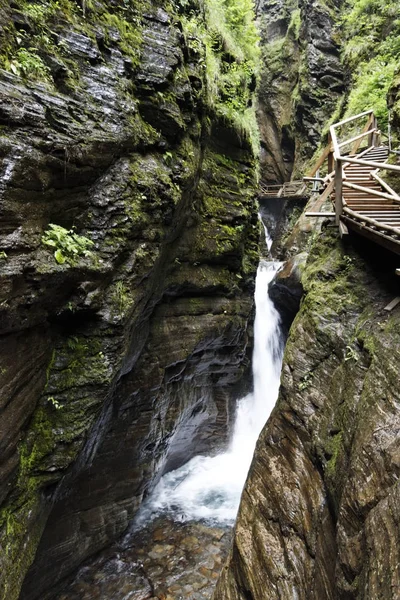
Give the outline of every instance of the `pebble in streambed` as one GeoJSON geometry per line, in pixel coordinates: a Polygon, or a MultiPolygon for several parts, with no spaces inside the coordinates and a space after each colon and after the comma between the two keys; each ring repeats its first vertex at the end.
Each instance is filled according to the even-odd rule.
{"type": "Polygon", "coordinates": [[[87,563],[80,569],[76,577],[64,591],[57,596],[55,600],[210,600],[215,585],[228,551],[232,533],[231,527],[211,527],[198,523],[179,523],[160,517],[140,531],[136,531],[124,539],[124,546],[114,546],[87,563]]]}

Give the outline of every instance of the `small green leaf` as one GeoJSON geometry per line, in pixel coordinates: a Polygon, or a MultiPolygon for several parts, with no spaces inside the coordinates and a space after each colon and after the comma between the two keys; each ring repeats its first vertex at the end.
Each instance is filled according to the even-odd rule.
{"type": "Polygon", "coordinates": [[[65,258],[60,249],[57,249],[54,253],[55,258],[58,264],[64,264],[66,259],[65,258]]]}
{"type": "Polygon", "coordinates": [[[55,241],[50,239],[44,239],[42,238],[43,243],[48,246],[52,247],[56,247],[56,245],[57,245],[55,241]]]}

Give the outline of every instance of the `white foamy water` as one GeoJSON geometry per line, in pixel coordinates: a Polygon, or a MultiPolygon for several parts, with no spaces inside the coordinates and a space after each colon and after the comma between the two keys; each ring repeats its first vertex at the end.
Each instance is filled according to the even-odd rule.
{"type": "Polygon", "coordinates": [[[180,520],[205,520],[228,524],[235,520],[243,487],[248,473],[257,439],[275,404],[278,394],[282,356],[282,343],[279,324],[279,316],[268,295],[268,285],[281,263],[266,262],[262,260],[258,269],[255,295],[256,309],[253,366],[254,391],[238,402],[236,420],[233,435],[229,449],[223,453],[214,457],[197,456],[182,467],[163,476],[138,516],[139,524],[154,515],[169,514],[180,520]]]}
{"type": "Polygon", "coordinates": [[[264,230],[265,238],[266,245],[268,250],[272,250],[271,249],[273,242],[273,241],[266,226],[264,221],[261,216],[261,214],[259,214],[259,219],[264,230]]]}

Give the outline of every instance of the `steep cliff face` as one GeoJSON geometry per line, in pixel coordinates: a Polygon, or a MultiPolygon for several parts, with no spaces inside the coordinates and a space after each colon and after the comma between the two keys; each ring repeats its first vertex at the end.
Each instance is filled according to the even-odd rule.
{"type": "MultiPolygon", "coordinates": [[[[291,327],[286,348],[278,402],[259,439],[242,498],[230,556],[217,585],[213,600],[364,600],[399,598],[400,592],[399,547],[399,471],[400,383],[398,372],[400,345],[400,307],[387,312],[385,308],[399,293],[399,281],[395,274],[398,258],[352,235],[341,241],[335,229],[325,223],[318,236],[307,234],[307,219],[302,214],[292,234],[276,245],[275,250],[287,258],[306,246],[309,253],[301,278],[304,294],[299,311],[291,327]]],[[[312,116],[322,135],[324,120],[331,122],[341,115],[349,116],[373,107],[384,132],[388,117],[387,103],[391,109],[395,148],[399,130],[398,19],[393,1],[353,0],[336,11],[333,5],[319,7],[327,15],[336,50],[327,54],[336,62],[341,48],[345,87],[342,95],[331,94],[330,113],[316,102],[325,87],[341,92],[338,80],[324,79],[323,55],[319,59],[322,69],[296,109],[296,100],[290,99],[302,61],[295,33],[308,22],[302,9],[296,14],[297,5],[285,4],[286,17],[281,4],[267,5],[265,21],[273,23],[272,33],[280,43],[272,63],[269,88],[263,86],[263,106],[272,108],[280,143],[275,164],[270,160],[264,163],[268,179],[283,177],[294,160],[296,171],[301,169],[309,149],[318,139],[318,130],[312,126],[312,116]],[[277,78],[274,67],[286,61],[287,66],[277,78]],[[302,114],[306,128],[299,128],[298,114],[302,114]]],[[[282,280],[270,290],[277,304],[282,304],[282,280]]],[[[317,48],[322,48],[312,8],[309,13],[317,48]]],[[[271,115],[261,116],[261,123],[270,123],[271,115]]],[[[398,179],[391,176],[391,184],[398,187],[398,179]]]]}
{"type": "Polygon", "coordinates": [[[398,292],[394,257],[361,241],[353,240],[344,246],[333,229],[325,229],[313,246],[302,279],[305,293],[300,310],[292,326],[285,354],[279,399],[274,411],[259,439],[249,476],[244,490],[228,566],[223,572],[213,600],[319,599],[369,600],[398,598],[399,592],[399,469],[400,391],[398,369],[400,346],[400,308],[388,312],[383,309],[398,292]]]}
{"type": "Polygon", "coordinates": [[[215,450],[214,432],[229,429],[232,402],[248,364],[246,327],[252,312],[251,293],[257,257],[258,226],[254,204],[255,166],[252,101],[256,54],[251,55],[254,32],[249,9],[236,27],[234,9],[215,17],[213,3],[177,3],[162,7],[150,2],[63,2],[1,2],[2,46],[0,81],[1,158],[2,162],[0,238],[0,378],[1,384],[0,465],[0,596],[5,600],[17,599],[29,565],[37,558],[20,597],[44,599],[46,589],[121,533],[160,473],[186,460],[194,450],[215,450]],[[230,93],[239,98],[233,106],[230,93]]]}
{"type": "Polygon", "coordinates": [[[273,182],[289,181],[294,167],[297,175],[301,173],[305,162],[311,157],[319,143],[326,122],[334,112],[344,90],[344,73],[340,58],[340,42],[335,28],[339,15],[340,3],[331,2],[284,0],[280,2],[261,0],[258,4],[262,53],[262,68],[260,80],[258,117],[261,136],[261,174],[263,179],[273,182]]]}

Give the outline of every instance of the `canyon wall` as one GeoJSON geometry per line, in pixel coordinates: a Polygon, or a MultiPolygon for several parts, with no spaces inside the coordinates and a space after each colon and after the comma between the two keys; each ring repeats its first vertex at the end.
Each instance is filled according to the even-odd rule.
{"type": "MultiPolygon", "coordinates": [[[[340,239],[337,229],[325,220],[319,235],[312,234],[311,222],[302,215],[292,234],[275,246],[285,258],[302,249],[301,282],[304,293],[298,313],[290,329],[284,357],[279,400],[259,439],[241,501],[230,555],[212,600],[395,600],[400,594],[399,550],[400,546],[399,475],[400,380],[397,372],[400,352],[400,308],[384,309],[399,294],[398,257],[353,234],[340,239]]],[[[328,123],[373,107],[385,132],[391,107],[393,143],[397,148],[399,137],[398,21],[394,20],[395,2],[382,3],[353,1],[344,6],[302,2],[297,16],[295,4],[282,20],[283,3],[266,6],[275,24],[272,33],[289,52],[286,56],[287,66],[266,90],[266,106],[281,95],[279,106],[289,107],[276,130],[282,148],[275,165],[266,164],[267,179],[279,178],[294,160],[294,172],[302,169],[311,139],[303,132],[296,146],[298,119],[292,96],[298,72],[307,74],[310,70],[299,49],[305,38],[296,44],[294,33],[307,27],[306,6],[312,21],[316,8],[330,16],[336,48],[341,50],[344,90],[326,115],[325,132],[328,123]],[[291,150],[286,148],[289,130],[291,150]]],[[[323,91],[323,69],[314,82],[314,90],[306,93],[311,101],[323,91]]],[[[299,101],[308,133],[313,129],[307,114],[308,98],[299,101]]],[[[325,115],[316,102],[310,113],[317,125],[325,115]]],[[[285,301],[281,280],[277,303],[285,301]]],[[[311,39],[320,40],[318,30],[310,30],[311,39]]],[[[399,192],[399,180],[390,176],[391,182],[399,192]]],[[[282,64],[283,57],[279,51],[275,64],[282,64]]]]}
{"type": "Polygon", "coordinates": [[[340,3],[331,2],[286,0],[279,1],[260,0],[257,11],[260,28],[262,59],[259,93],[258,120],[260,125],[261,145],[260,165],[262,179],[271,182],[289,181],[294,168],[294,178],[303,176],[304,166],[314,153],[321,140],[321,135],[326,126],[326,122],[336,110],[345,90],[345,74],[340,58],[340,41],[335,27],[340,14],[340,3]]]}
{"type": "Polygon", "coordinates": [[[211,453],[224,443],[232,421],[234,401],[245,383],[248,366],[248,327],[253,311],[252,297],[259,232],[255,202],[257,135],[252,103],[257,55],[254,51],[256,35],[249,6],[237,26],[234,11],[214,15],[215,5],[193,2],[163,6],[149,2],[76,2],[66,0],[45,3],[1,2],[0,113],[1,198],[0,203],[0,411],[0,597],[4,600],[43,598],[50,587],[123,532],[144,498],[163,472],[186,461],[196,451],[211,453]]]}
{"type": "Polygon", "coordinates": [[[256,451],[243,494],[230,557],[216,590],[214,600],[319,599],[368,600],[397,598],[399,591],[399,447],[398,443],[400,388],[397,368],[400,350],[400,308],[391,313],[383,310],[398,292],[398,282],[394,273],[397,258],[364,241],[351,238],[344,245],[334,229],[325,228],[312,247],[302,279],[305,291],[300,310],[291,328],[286,349],[278,402],[258,441],[256,451]]]}

